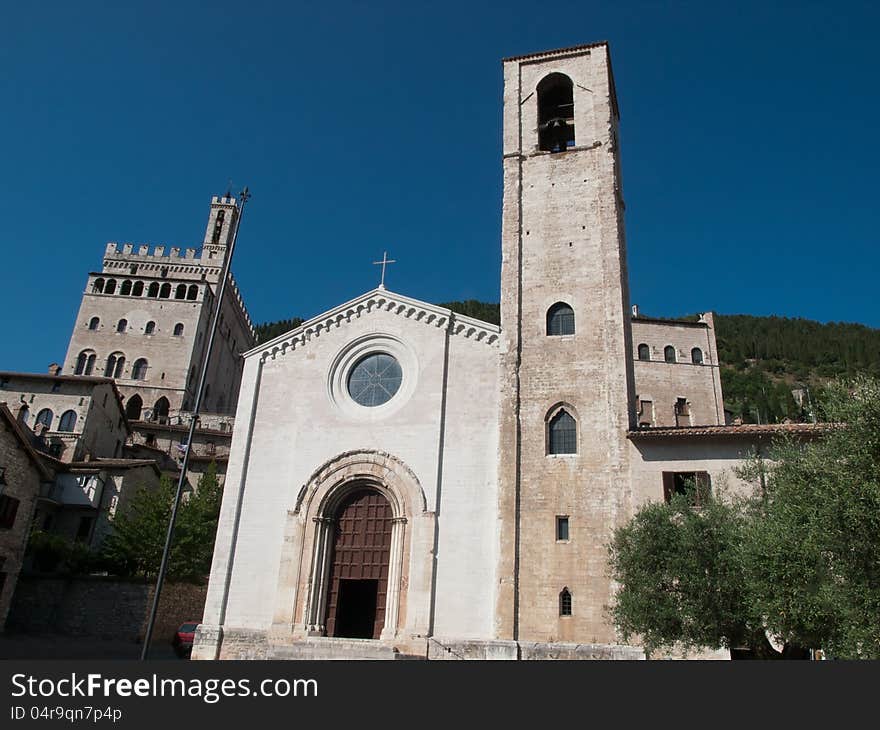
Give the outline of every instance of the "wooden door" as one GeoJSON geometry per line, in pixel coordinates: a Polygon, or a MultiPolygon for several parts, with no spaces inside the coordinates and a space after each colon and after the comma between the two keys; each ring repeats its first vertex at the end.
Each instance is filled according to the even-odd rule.
{"type": "Polygon", "coordinates": [[[327,635],[378,639],[384,626],[392,526],[392,511],[389,503],[380,493],[370,490],[361,490],[347,497],[337,511],[334,527],[334,542],[331,563],[326,621],[327,635]]]}

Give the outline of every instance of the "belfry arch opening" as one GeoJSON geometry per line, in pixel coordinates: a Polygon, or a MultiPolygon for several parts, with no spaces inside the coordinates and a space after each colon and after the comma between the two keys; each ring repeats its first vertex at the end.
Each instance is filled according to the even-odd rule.
{"type": "Polygon", "coordinates": [[[568,76],[560,73],[552,73],[540,80],[537,90],[539,150],[551,152],[561,152],[575,145],[573,82],[568,76]]]}
{"type": "Polygon", "coordinates": [[[365,485],[349,493],[337,507],[333,519],[333,533],[328,584],[325,625],[327,636],[367,639],[379,639],[385,622],[393,521],[392,506],[380,492],[365,485]]]}

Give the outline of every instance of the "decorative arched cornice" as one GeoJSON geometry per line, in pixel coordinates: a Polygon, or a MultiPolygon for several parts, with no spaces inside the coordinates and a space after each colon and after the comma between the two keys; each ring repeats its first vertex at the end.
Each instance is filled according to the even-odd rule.
{"type": "Polygon", "coordinates": [[[455,314],[449,310],[395,294],[384,289],[376,289],[359,298],[327,312],[304,323],[299,327],[259,347],[244,353],[245,358],[258,354],[263,362],[307,345],[310,341],[353,320],[377,311],[390,312],[425,325],[441,328],[446,327],[453,336],[462,336],[497,347],[500,333],[500,327],[463,315],[455,314]]]}
{"type": "Polygon", "coordinates": [[[299,491],[292,514],[302,518],[331,516],[339,502],[353,490],[365,484],[374,487],[388,498],[395,518],[404,518],[427,512],[427,500],[417,477],[405,463],[389,453],[377,450],[357,450],[342,453],[331,459],[315,470],[299,491]]]}
{"type": "Polygon", "coordinates": [[[544,421],[548,423],[562,410],[564,410],[575,419],[576,423],[580,421],[578,411],[570,402],[564,401],[559,401],[552,405],[545,413],[544,421]]]}

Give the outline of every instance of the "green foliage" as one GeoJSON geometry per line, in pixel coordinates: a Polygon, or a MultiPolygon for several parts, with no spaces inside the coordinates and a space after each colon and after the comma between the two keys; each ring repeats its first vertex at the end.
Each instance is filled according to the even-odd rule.
{"type": "Polygon", "coordinates": [[[291,318],[272,322],[263,323],[255,326],[255,344],[263,343],[300,326],[304,320],[298,317],[291,318]]]}
{"type": "MultiPolygon", "coordinates": [[[[114,519],[112,532],[104,542],[102,548],[102,558],[116,574],[149,577],[156,575],[159,569],[176,489],[169,479],[163,476],[157,489],[140,488],[128,509],[114,519]]],[[[216,475],[216,465],[212,462],[200,479],[196,491],[183,500],[178,510],[168,565],[168,577],[195,579],[204,577],[210,570],[222,494],[216,475]]]]}
{"type": "Polygon", "coordinates": [[[35,530],[29,536],[26,553],[34,558],[34,567],[40,572],[53,572],[69,574],[78,574],[87,573],[101,569],[101,562],[95,554],[90,551],[87,545],[81,542],[71,542],[60,535],[39,530],[35,530]]]}
{"type": "Polygon", "coordinates": [[[806,443],[789,439],[773,443],[767,462],[754,456],[737,472],[755,484],[754,495],[737,500],[714,497],[695,510],[687,497],[677,496],[668,504],[646,504],[628,524],[616,530],[609,548],[612,577],[621,587],[612,610],[613,621],[625,637],[640,635],[649,650],[676,645],[710,647],[748,645],[760,655],[767,655],[765,635],[775,636],[787,645],[820,648],[838,658],[880,658],[880,490],[880,380],[862,377],[850,382],[836,381],[822,394],[820,415],[834,424],[823,437],[806,443]]]}
{"type": "Polygon", "coordinates": [[[849,383],[836,382],[829,386],[821,401],[826,419],[847,425],[831,431],[825,438],[804,445],[788,439],[775,445],[771,456],[777,464],[768,472],[763,490],[756,499],[755,519],[749,524],[746,555],[755,605],[766,618],[768,629],[782,639],[825,649],[830,655],[842,658],[880,658],[880,462],[880,381],[861,377],[849,383]]]}
{"type": "Polygon", "coordinates": [[[456,301],[438,304],[438,306],[451,310],[456,313],[471,317],[491,324],[500,325],[500,304],[481,302],[477,300],[467,300],[463,301],[456,301]]]}
{"type": "Polygon", "coordinates": [[[641,508],[630,523],[616,530],[610,549],[611,577],[621,585],[612,608],[613,621],[626,640],[638,634],[649,653],[663,647],[670,648],[676,644],[684,648],[751,646],[760,651],[764,641],[761,618],[748,602],[747,585],[748,581],[742,551],[746,520],[743,505],[711,498],[702,500],[701,509],[693,508],[691,496],[677,495],[668,503],[650,503],[641,508]]]}

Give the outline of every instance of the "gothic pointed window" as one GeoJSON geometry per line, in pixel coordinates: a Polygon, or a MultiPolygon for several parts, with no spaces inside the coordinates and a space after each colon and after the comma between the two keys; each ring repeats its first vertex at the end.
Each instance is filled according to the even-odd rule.
{"type": "Polygon", "coordinates": [[[139,358],[133,364],[131,377],[135,380],[145,380],[146,378],[148,368],[148,364],[147,360],[143,358],[139,358]]]}
{"type": "Polygon", "coordinates": [[[170,404],[167,398],[163,396],[164,397],[159,398],[155,404],[153,410],[153,419],[158,422],[164,424],[168,422],[170,404]]]}
{"type": "Polygon", "coordinates": [[[638,346],[638,359],[642,361],[650,361],[650,349],[648,345],[643,343],[638,346]]]}
{"type": "Polygon", "coordinates": [[[187,288],[185,284],[179,284],[175,290],[175,299],[182,300],[180,299],[185,299],[186,295],[187,288]]]}
{"type": "Polygon", "coordinates": [[[141,413],[143,405],[142,399],[139,395],[135,394],[128,401],[125,408],[125,415],[130,420],[140,420],[141,413]]]}
{"type": "Polygon", "coordinates": [[[90,323],[89,321],[88,329],[93,331],[98,329],[100,322],[100,318],[96,316],[91,318],[90,323]]]}
{"type": "Polygon", "coordinates": [[[125,356],[120,353],[117,356],[115,366],[112,377],[117,378],[121,378],[122,376],[125,363],[125,356]]]}
{"type": "Polygon", "coordinates": [[[567,76],[560,73],[551,73],[540,81],[537,88],[539,150],[551,152],[562,152],[575,144],[573,81],[567,76]]]}
{"type": "Polygon", "coordinates": [[[559,594],[559,616],[572,616],[572,594],[566,586],[559,594]]]}
{"type": "Polygon", "coordinates": [[[58,431],[65,432],[72,432],[75,428],[77,420],[77,416],[76,412],[72,410],[68,410],[62,414],[58,426],[58,431]]]}
{"type": "Polygon", "coordinates": [[[550,420],[548,427],[548,454],[577,454],[577,423],[570,413],[564,408],[560,408],[550,420]]]}
{"type": "Polygon", "coordinates": [[[664,348],[664,356],[665,362],[670,363],[676,363],[676,352],[674,346],[669,345],[664,348]]]}
{"type": "Polygon", "coordinates": [[[139,297],[143,295],[144,287],[144,282],[138,281],[134,283],[132,290],[132,296],[136,296],[139,297]]]}
{"type": "Polygon", "coordinates": [[[700,348],[693,348],[691,352],[692,364],[703,364],[703,354],[700,348]]]}
{"type": "Polygon", "coordinates": [[[53,410],[45,408],[38,412],[35,424],[42,424],[47,430],[51,429],[52,423],[54,417],[53,410]]]}
{"type": "Polygon", "coordinates": [[[571,306],[562,302],[558,302],[549,309],[547,315],[547,333],[550,336],[565,335],[573,335],[575,332],[574,312],[571,306]]]}
{"type": "Polygon", "coordinates": [[[148,321],[145,326],[145,334],[150,335],[154,334],[155,330],[155,321],[148,321]]]}

